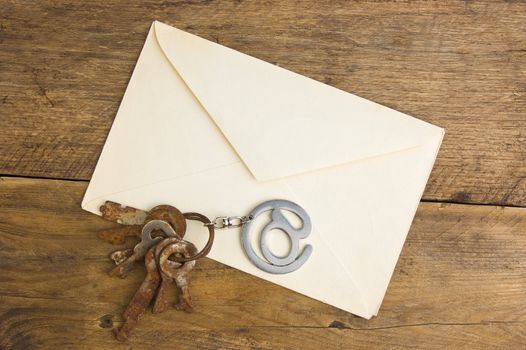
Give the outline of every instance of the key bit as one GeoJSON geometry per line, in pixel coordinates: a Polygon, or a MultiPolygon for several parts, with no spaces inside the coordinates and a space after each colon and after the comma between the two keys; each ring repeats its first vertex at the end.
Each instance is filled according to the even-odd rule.
{"type": "Polygon", "coordinates": [[[127,225],[142,225],[145,221],[148,213],[142,210],[138,209],[132,207],[124,206],[118,203],[110,201],[106,201],[105,204],[100,207],[100,209],[103,218],[107,220],[116,222],[120,224],[127,225]]]}
{"type": "Polygon", "coordinates": [[[133,249],[125,249],[123,250],[119,250],[115,251],[110,254],[110,259],[117,265],[121,264],[123,262],[131,256],[133,255],[133,249]]]}
{"type": "Polygon", "coordinates": [[[188,276],[190,271],[195,267],[196,261],[194,260],[185,262],[182,266],[177,267],[173,265],[173,261],[168,258],[175,254],[181,255],[184,257],[189,257],[194,256],[197,252],[197,248],[190,242],[182,240],[181,241],[170,244],[163,248],[159,255],[158,265],[162,276],[163,274],[174,281],[180,291],[178,301],[174,306],[175,308],[189,312],[194,311],[188,286],[188,276]]]}
{"type": "Polygon", "coordinates": [[[124,322],[121,328],[116,333],[116,337],[119,341],[123,341],[127,340],[131,332],[136,325],[154,297],[160,283],[160,279],[161,279],[154,254],[155,252],[155,247],[151,247],[148,251],[145,257],[145,263],[147,274],[144,280],[126,308],[123,314],[124,322]]]}

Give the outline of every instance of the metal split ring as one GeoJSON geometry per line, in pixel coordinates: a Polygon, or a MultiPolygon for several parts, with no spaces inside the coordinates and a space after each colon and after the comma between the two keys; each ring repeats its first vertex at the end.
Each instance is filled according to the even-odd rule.
{"type": "Polygon", "coordinates": [[[214,225],[210,225],[211,221],[205,216],[201,214],[193,212],[183,214],[186,220],[191,220],[200,221],[207,227],[209,232],[209,236],[208,241],[202,250],[197,253],[193,255],[188,257],[180,256],[171,258],[172,261],[182,263],[190,261],[199,259],[205,257],[210,251],[212,247],[214,239],[215,233],[214,225]]]}

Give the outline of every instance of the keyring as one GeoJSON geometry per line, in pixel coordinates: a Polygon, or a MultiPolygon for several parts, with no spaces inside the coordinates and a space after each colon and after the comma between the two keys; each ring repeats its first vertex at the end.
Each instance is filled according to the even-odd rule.
{"type": "Polygon", "coordinates": [[[196,254],[192,256],[188,257],[174,257],[170,260],[181,263],[199,259],[205,257],[210,251],[212,247],[214,239],[215,233],[214,225],[210,225],[211,221],[205,216],[201,214],[194,212],[190,212],[188,213],[183,213],[184,217],[188,220],[193,220],[202,222],[208,229],[209,233],[209,237],[208,241],[202,250],[196,254]]]}

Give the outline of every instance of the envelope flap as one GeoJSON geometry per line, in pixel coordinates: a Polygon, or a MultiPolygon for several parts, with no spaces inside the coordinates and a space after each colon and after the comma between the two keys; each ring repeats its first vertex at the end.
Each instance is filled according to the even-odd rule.
{"type": "Polygon", "coordinates": [[[160,47],[177,72],[232,145],[257,180],[270,180],[419,146],[431,137],[440,134],[442,129],[391,109],[220,45],[161,23],[154,22],[155,33],[160,47]]]}

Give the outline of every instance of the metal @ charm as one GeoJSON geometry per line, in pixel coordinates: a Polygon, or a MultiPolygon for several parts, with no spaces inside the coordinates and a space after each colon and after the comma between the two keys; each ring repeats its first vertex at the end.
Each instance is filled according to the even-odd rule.
{"type": "Polygon", "coordinates": [[[312,245],[306,245],[300,254],[299,241],[308,237],[312,229],[312,224],[309,215],[302,207],[295,203],[287,200],[271,200],[262,203],[252,210],[249,215],[253,220],[245,223],[242,228],[241,240],[245,253],[252,263],[262,270],[274,274],[283,274],[292,272],[298,269],[305,263],[312,253],[313,249],[312,245]],[[274,254],[269,247],[268,242],[270,230],[280,229],[289,237],[291,244],[290,250],[286,256],[281,257],[274,254]],[[264,259],[257,255],[252,246],[251,241],[251,229],[253,221],[260,215],[268,211],[272,211],[271,216],[272,219],[263,229],[260,236],[260,246],[264,259]],[[291,212],[298,216],[302,222],[302,227],[298,229],[292,226],[288,219],[283,215],[282,210],[286,210],[291,212]]]}

